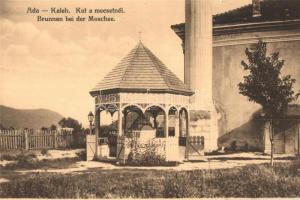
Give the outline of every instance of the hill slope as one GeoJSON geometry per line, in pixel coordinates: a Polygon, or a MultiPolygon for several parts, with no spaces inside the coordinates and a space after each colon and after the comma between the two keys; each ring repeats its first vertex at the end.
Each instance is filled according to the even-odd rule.
{"type": "Polygon", "coordinates": [[[26,128],[33,129],[39,129],[42,127],[48,127],[54,124],[56,125],[63,117],[63,116],[53,111],[45,109],[16,109],[1,105],[0,106],[0,124],[4,127],[6,128],[13,127],[16,129],[26,128]]]}

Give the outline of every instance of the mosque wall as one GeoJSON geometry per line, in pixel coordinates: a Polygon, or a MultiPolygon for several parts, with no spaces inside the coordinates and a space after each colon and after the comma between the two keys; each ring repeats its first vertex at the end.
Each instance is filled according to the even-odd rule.
{"type": "MultiPolygon", "coordinates": [[[[300,91],[300,29],[297,30],[244,33],[218,36],[214,36],[213,61],[213,98],[216,104],[217,109],[221,115],[219,122],[219,146],[229,147],[234,145],[238,148],[246,148],[258,150],[263,150],[263,122],[252,119],[254,114],[261,110],[259,105],[248,101],[247,97],[239,94],[238,83],[243,81],[243,77],[246,73],[241,64],[242,59],[247,61],[245,54],[245,49],[255,43],[260,39],[267,42],[268,54],[275,52],[280,52],[280,57],[286,61],[283,70],[283,74],[289,74],[297,80],[295,86],[295,91],[300,91]]],[[[300,104],[300,99],[295,103],[300,104]]]]}

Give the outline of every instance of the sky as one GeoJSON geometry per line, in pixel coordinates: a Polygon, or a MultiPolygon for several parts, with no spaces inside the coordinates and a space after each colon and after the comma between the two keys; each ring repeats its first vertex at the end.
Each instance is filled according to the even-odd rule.
{"type": "MultiPolygon", "coordinates": [[[[184,59],[180,40],[169,26],[173,24],[184,22],[184,0],[58,0],[54,1],[48,0],[0,0],[0,105],[23,109],[46,108],[57,112],[66,117],[72,117],[87,125],[87,114],[95,109],[93,99],[88,92],[136,45],[140,37],[144,44],[172,70],[179,78],[183,80],[183,67],[184,59]],[[84,8],[123,8],[126,13],[114,14],[116,21],[112,22],[36,22],[37,15],[46,15],[42,14],[27,13],[28,7],[41,9],[60,8],[67,8],[71,11],[70,16],[78,16],[73,12],[77,7],[84,8]]],[[[213,0],[213,14],[219,13],[251,3],[251,0],[213,0]]],[[[64,16],[66,14],[48,14],[49,17],[64,16]]]]}

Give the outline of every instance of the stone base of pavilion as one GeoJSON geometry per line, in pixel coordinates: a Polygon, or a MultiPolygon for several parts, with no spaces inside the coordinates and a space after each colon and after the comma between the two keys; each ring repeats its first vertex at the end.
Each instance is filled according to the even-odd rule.
{"type": "Polygon", "coordinates": [[[166,161],[174,161],[178,162],[198,160],[205,160],[204,154],[203,137],[196,136],[184,137],[172,137],[156,138],[134,137],[118,136],[117,139],[116,152],[115,156],[111,156],[111,147],[106,144],[107,138],[98,138],[98,144],[95,143],[96,139],[95,135],[87,135],[87,160],[112,161],[118,162],[124,164],[133,156],[137,154],[142,155],[149,153],[155,153],[155,155],[158,155],[166,161]]]}
{"type": "Polygon", "coordinates": [[[149,151],[154,151],[156,155],[158,155],[165,159],[167,161],[176,161],[180,162],[184,160],[185,160],[185,153],[186,147],[184,146],[179,146],[178,142],[179,138],[174,137],[162,138],[154,138],[147,141],[141,138],[142,139],[137,139],[131,138],[121,137],[119,141],[118,142],[117,153],[118,151],[117,160],[122,163],[123,163],[128,159],[130,155],[129,156],[130,153],[145,154],[149,151]]]}

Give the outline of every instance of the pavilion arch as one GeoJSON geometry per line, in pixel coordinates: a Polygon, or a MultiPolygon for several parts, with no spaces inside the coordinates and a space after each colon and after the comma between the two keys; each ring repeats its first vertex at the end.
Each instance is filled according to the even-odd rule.
{"type": "Polygon", "coordinates": [[[113,113],[106,110],[100,110],[99,117],[99,123],[98,121],[99,127],[99,137],[107,137],[110,135],[117,135],[118,127],[117,126],[116,120],[114,120],[114,118],[117,112],[115,110],[113,113]]]}
{"type": "Polygon", "coordinates": [[[166,116],[167,113],[165,108],[159,105],[155,104],[149,104],[149,106],[148,104],[144,110],[143,109],[144,113],[150,108],[153,107],[157,107],[161,109],[164,113],[166,116]]]}
{"type": "Polygon", "coordinates": [[[144,114],[146,121],[149,121],[151,125],[152,128],[156,130],[156,137],[165,137],[167,136],[168,126],[168,115],[165,110],[165,109],[160,106],[156,105],[150,105],[146,107],[144,114]]]}
{"type": "Polygon", "coordinates": [[[130,104],[125,106],[124,106],[122,110],[123,115],[122,120],[122,129],[123,135],[128,136],[132,136],[130,135],[134,133],[132,132],[138,131],[141,129],[142,123],[145,117],[143,111],[140,106],[134,104],[130,104]]]}
{"type": "Polygon", "coordinates": [[[188,110],[189,110],[188,106],[181,106],[178,108],[179,112],[183,109],[187,112],[188,115],[188,110]]]}
{"type": "Polygon", "coordinates": [[[143,112],[144,112],[144,110],[140,105],[136,104],[129,103],[131,104],[127,104],[121,107],[120,110],[123,111],[128,107],[133,106],[137,107],[138,108],[143,112]]]}
{"type": "Polygon", "coordinates": [[[179,135],[179,112],[177,108],[175,107],[177,106],[170,106],[168,109],[168,136],[171,137],[178,137],[179,135]]]}

